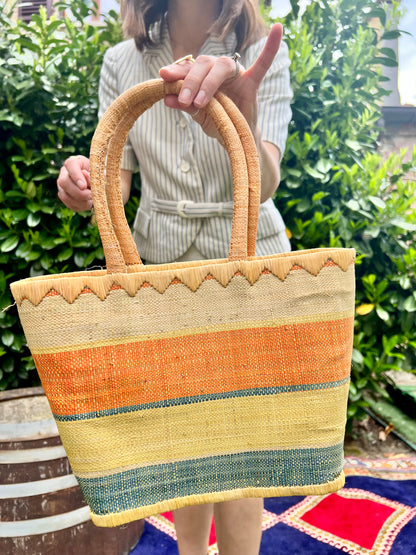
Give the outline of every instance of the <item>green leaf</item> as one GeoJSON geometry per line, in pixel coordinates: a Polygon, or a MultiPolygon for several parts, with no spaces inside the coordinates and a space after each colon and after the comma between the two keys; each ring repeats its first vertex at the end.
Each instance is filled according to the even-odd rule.
{"type": "Polygon", "coordinates": [[[25,190],[26,196],[29,198],[34,198],[36,195],[36,187],[34,183],[32,182],[28,182],[25,188],[25,190]]]}
{"type": "Polygon", "coordinates": [[[27,225],[30,227],[36,227],[41,221],[41,217],[39,214],[35,213],[30,213],[27,218],[27,225]]]}
{"type": "Polygon", "coordinates": [[[383,200],[378,197],[375,197],[370,195],[368,198],[374,205],[382,210],[383,210],[386,208],[386,204],[383,200]]]}
{"type": "Polygon", "coordinates": [[[290,175],[291,175],[297,178],[301,178],[302,177],[302,173],[299,169],[289,167],[291,168],[286,168],[286,172],[290,175]]]}
{"type": "Polygon", "coordinates": [[[16,209],[18,210],[13,210],[13,219],[16,221],[21,221],[27,218],[28,212],[26,209],[16,209]]]}
{"type": "Polygon", "coordinates": [[[85,253],[79,253],[77,252],[74,257],[75,264],[80,268],[83,268],[84,266],[85,257],[85,253]]]}
{"type": "Polygon", "coordinates": [[[328,193],[327,193],[323,191],[320,191],[316,193],[312,196],[312,202],[314,203],[328,196],[328,193]]]}
{"type": "Polygon", "coordinates": [[[310,208],[311,204],[309,199],[305,197],[299,202],[297,206],[299,212],[304,212],[310,208]]]}
{"type": "Polygon", "coordinates": [[[378,237],[380,233],[381,229],[377,225],[377,227],[366,228],[363,233],[363,236],[364,238],[369,237],[374,239],[378,237]]]}
{"type": "Polygon", "coordinates": [[[384,32],[381,38],[386,41],[388,40],[392,40],[400,37],[401,35],[401,31],[397,30],[391,30],[384,32]]]}
{"type": "Polygon", "coordinates": [[[325,174],[329,172],[332,168],[333,166],[333,162],[329,159],[321,158],[318,162],[315,167],[320,173],[325,174]]]}
{"type": "Polygon", "coordinates": [[[354,151],[357,152],[361,150],[362,148],[362,146],[358,141],[350,139],[346,139],[345,144],[354,151]]]}
{"type": "Polygon", "coordinates": [[[389,353],[396,348],[399,339],[397,335],[395,335],[391,337],[386,337],[384,334],[382,337],[383,350],[387,353],[389,353]]]}
{"type": "Polygon", "coordinates": [[[28,262],[34,261],[38,259],[41,255],[42,254],[41,251],[32,250],[32,248],[24,257],[24,259],[28,262]]]}
{"type": "Polygon", "coordinates": [[[395,217],[390,220],[390,224],[396,227],[398,227],[404,230],[409,231],[416,231],[416,225],[408,222],[403,218],[399,217],[395,217]]]}
{"type": "Polygon", "coordinates": [[[59,253],[56,260],[60,262],[68,260],[73,254],[73,249],[69,247],[59,253]]]}
{"type": "Polygon", "coordinates": [[[350,394],[354,396],[357,395],[357,389],[354,383],[351,381],[349,385],[349,388],[350,394]]]}
{"type": "Polygon", "coordinates": [[[13,372],[14,368],[14,360],[10,355],[3,360],[2,358],[2,368],[4,372],[9,373],[13,372]]]}
{"type": "Polygon", "coordinates": [[[360,209],[360,205],[356,200],[352,199],[345,203],[345,204],[349,209],[353,211],[357,211],[360,209]]]}
{"type": "Polygon", "coordinates": [[[385,56],[389,57],[395,60],[397,59],[396,53],[392,48],[386,47],[382,47],[379,51],[385,56]]]}
{"type": "Polygon", "coordinates": [[[376,307],[376,312],[380,319],[381,319],[384,321],[388,321],[390,318],[389,314],[386,310],[379,306],[376,307]]]}
{"type": "Polygon", "coordinates": [[[365,377],[361,378],[356,382],[356,385],[357,389],[364,389],[366,386],[368,382],[367,378],[363,378],[365,377]]]}
{"type": "Polygon", "coordinates": [[[307,164],[305,164],[304,167],[304,169],[308,175],[309,174],[312,177],[318,179],[322,179],[324,176],[324,174],[316,169],[307,164]]]}
{"type": "Polygon", "coordinates": [[[44,253],[40,260],[41,267],[45,270],[49,270],[52,266],[54,262],[54,258],[47,253],[44,253]]]}
{"type": "Polygon", "coordinates": [[[416,301],[413,295],[407,297],[403,304],[403,308],[408,312],[416,312],[416,301]]]}
{"type": "Polygon", "coordinates": [[[398,62],[396,60],[389,57],[384,57],[378,56],[372,61],[376,64],[378,64],[389,67],[396,67],[398,66],[398,62]]]}
{"type": "Polygon", "coordinates": [[[354,348],[352,354],[352,361],[359,365],[363,364],[364,358],[361,352],[354,348]]]}
{"type": "Polygon", "coordinates": [[[7,330],[4,330],[1,336],[1,339],[4,346],[10,347],[13,343],[14,339],[14,335],[11,331],[6,329],[7,330]]]}
{"type": "Polygon", "coordinates": [[[9,252],[14,250],[15,249],[19,242],[19,238],[16,236],[12,236],[7,239],[1,244],[0,249],[1,252],[9,252]]]}
{"type": "Polygon", "coordinates": [[[356,414],[358,409],[357,405],[353,404],[354,405],[349,404],[347,410],[347,416],[348,418],[352,418],[356,414]]]}

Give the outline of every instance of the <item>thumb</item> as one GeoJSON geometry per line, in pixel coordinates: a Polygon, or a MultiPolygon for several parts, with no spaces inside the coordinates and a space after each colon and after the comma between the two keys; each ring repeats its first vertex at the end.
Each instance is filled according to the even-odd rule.
{"type": "Polygon", "coordinates": [[[283,33],[283,28],[280,23],[276,23],[271,28],[264,46],[259,56],[255,61],[250,68],[247,69],[245,73],[254,83],[257,89],[271,65],[279,49],[283,33]]]}

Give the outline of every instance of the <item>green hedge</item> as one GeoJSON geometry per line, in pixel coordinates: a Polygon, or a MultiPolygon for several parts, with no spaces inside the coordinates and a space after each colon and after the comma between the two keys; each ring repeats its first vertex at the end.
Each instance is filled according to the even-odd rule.
{"type": "MultiPolygon", "coordinates": [[[[409,164],[396,154],[384,161],[377,152],[379,136],[380,103],[384,94],[381,64],[396,65],[393,51],[381,47],[371,21],[376,22],[385,38],[397,36],[400,32],[389,29],[385,9],[375,0],[315,0],[300,19],[296,2],[292,0],[292,10],[283,21],[292,62],[293,114],[282,170],[282,183],[275,198],[286,220],[294,249],[324,246],[354,246],[357,250],[357,309],[349,417],[360,418],[364,405],[363,390],[385,393],[380,386],[383,370],[393,367],[414,368],[416,296],[414,239],[416,230],[415,212],[411,207],[416,192],[415,182],[405,177],[416,164],[416,150],[409,164]]],[[[117,14],[111,13],[100,28],[84,22],[89,13],[88,0],[69,1],[73,18],[47,20],[44,10],[28,25],[13,23],[4,8],[0,12],[0,119],[3,132],[0,141],[0,307],[13,305],[9,290],[10,281],[33,275],[74,270],[104,264],[98,233],[87,214],[73,214],[56,200],[56,177],[63,160],[73,153],[87,153],[96,122],[98,78],[103,54],[107,47],[121,40],[120,22],[117,14]]],[[[18,320],[16,307],[0,312],[0,389],[34,384],[37,379],[18,320]]],[[[138,201],[129,203],[127,210],[130,220],[138,201]]],[[[400,11],[393,5],[393,22],[400,18],[400,11]]]]}
{"type": "MultiPolygon", "coordinates": [[[[76,214],[64,207],[56,198],[56,181],[59,169],[67,157],[75,153],[88,154],[90,141],[97,122],[97,102],[98,80],[103,54],[108,46],[122,39],[119,17],[115,12],[110,13],[102,29],[84,22],[90,11],[86,0],[69,1],[72,17],[47,19],[45,10],[34,16],[30,24],[12,21],[4,6],[0,10],[0,123],[2,130],[0,141],[0,309],[13,304],[8,283],[24,277],[75,270],[105,264],[97,227],[90,223],[91,214],[76,214]]],[[[16,307],[0,312],[0,390],[37,383],[37,376],[18,319],[16,307]]]]}
{"type": "Polygon", "coordinates": [[[398,3],[393,2],[390,23],[387,19],[385,7],[374,0],[322,0],[311,2],[300,20],[296,2],[292,1],[292,11],[284,21],[291,58],[291,74],[294,93],[293,118],[282,168],[282,183],[277,195],[277,200],[292,236],[292,248],[299,249],[325,246],[354,247],[357,251],[357,307],[349,413],[349,418],[362,418],[365,404],[363,390],[384,396],[383,371],[396,368],[415,369],[416,325],[416,252],[414,248],[416,235],[416,213],[414,209],[416,194],[416,181],[410,177],[416,169],[416,147],[410,162],[403,163],[404,154],[392,154],[385,160],[378,154],[382,97],[386,94],[381,67],[397,65],[394,51],[380,45],[380,40],[398,37],[400,32],[390,27],[399,22],[401,14],[398,3]]]}

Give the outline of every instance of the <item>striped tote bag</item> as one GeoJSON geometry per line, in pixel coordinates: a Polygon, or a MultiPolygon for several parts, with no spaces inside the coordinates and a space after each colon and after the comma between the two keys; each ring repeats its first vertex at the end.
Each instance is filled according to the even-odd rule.
{"type": "Polygon", "coordinates": [[[355,250],[326,248],[260,257],[255,256],[260,177],[257,150],[246,121],[228,98],[219,93],[206,109],[218,127],[230,157],[234,187],[233,227],[228,259],[145,266],[141,261],[124,215],[119,174],[122,149],[133,122],[156,101],[179,90],[180,84],[165,83],[159,79],[140,84],[122,94],[108,109],[98,126],[91,145],[91,184],[95,213],[106,258],[106,269],[27,278],[10,284],[24,331],[74,474],[88,503],[96,526],[116,526],[157,513],[196,504],[254,497],[325,494],[343,487],[343,448],[353,335],[355,250]]]}

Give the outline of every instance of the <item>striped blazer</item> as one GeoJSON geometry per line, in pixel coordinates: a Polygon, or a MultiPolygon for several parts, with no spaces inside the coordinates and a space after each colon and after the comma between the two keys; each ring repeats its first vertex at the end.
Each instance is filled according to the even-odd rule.
{"type": "MultiPolygon", "coordinates": [[[[226,151],[216,140],[206,136],[198,124],[186,113],[168,108],[162,102],[158,102],[138,119],[129,134],[122,161],[122,169],[135,171],[139,165],[141,178],[141,202],[135,219],[133,233],[140,254],[147,262],[160,263],[173,261],[184,254],[192,244],[207,258],[227,258],[231,232],[232,182],[229,160],[226,151]]],[[[138,51],[133,40],[127,40],[107,50],[102,66],[99,90],[100,116],[117,96],[136,84],[159,76],[159,69],[173,61],[168,32],[166,28],[157,47],[146,47],[142,53],[138,51]]],[[[259,122],[263,139],[276,145],[283,155],[291,115],[290,102],[292,95],[289,79],[289,60],[287,47],[283,42],[278,53],[258,92],[259,122]]],[[[261,204],[256,254],[262,255],[291,250],[286,234],[284,223],[272,199],[261,204]]],[[[230,55],[234,52],[235,36],[231,35],[222,43],[214,35],[207,39],[200,53],[213,56],[230,55]]],[[[266,39],[262,39],[242,53],[241,62],[244,67],[249,67],[259,54],[266,39]]]]}

